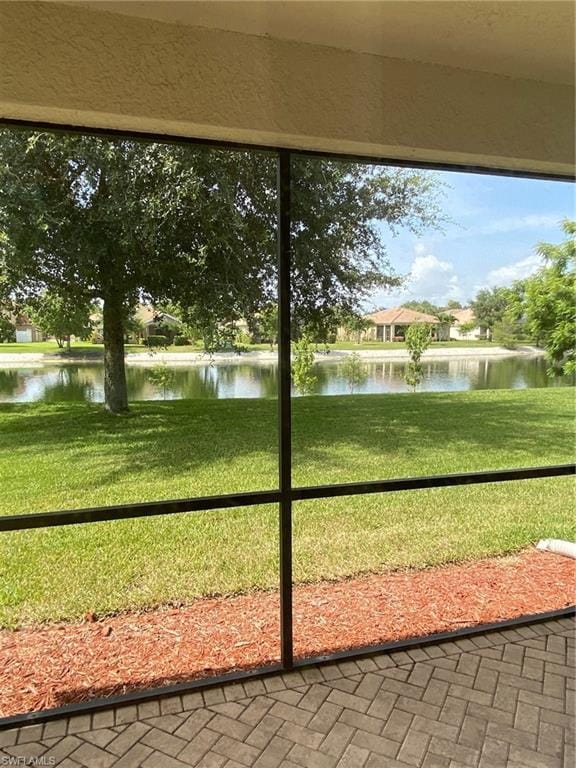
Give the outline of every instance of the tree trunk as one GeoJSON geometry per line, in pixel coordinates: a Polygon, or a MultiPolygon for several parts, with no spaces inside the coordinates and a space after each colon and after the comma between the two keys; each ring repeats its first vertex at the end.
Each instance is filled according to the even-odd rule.
{"type": "Polygon", "coordinates": [[[103,311],[104,365],[104,380],[105,408],[112,413],[117,414],[128,411],[128,404],[125,363],[124,334],[123,309],[122,302],[116,294],[104,298],[103,311]]]}

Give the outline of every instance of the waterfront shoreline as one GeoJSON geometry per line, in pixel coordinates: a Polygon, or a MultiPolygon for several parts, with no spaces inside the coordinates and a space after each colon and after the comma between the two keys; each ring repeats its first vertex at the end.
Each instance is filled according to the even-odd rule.
{"type": "MultiPolygon", "coordinates": [[[[165,351],[157,352],[128,353],[125,358],[127,365],[150,366],[165,363],[171,366],[187,366],[194,365],[243,363],[270,364],[277,363],[279,353],[275,351],[219,352],[211,355],[201,352],[182,353],[165,351]]],[[[507,349],[503,347],[473,347],[433,348],[425,351],[422,360],[497,358],[519,356],[541,356],[545,354],[544,350],[531,346],[521,346],[515,349],[507,349]]],[[[83,356],[75,357],[58,357],[43,353],[0,353],[0,367],[6,368],[69,364],[103,363],[102,357],[83,356]]],[[[331,350],[327,352],[316,352],[314,358],[317,363],[342,361],[353,353],[366,362],[409,361],[409,355],[407,349],[369,349],[357,350],[352,348],[345,350],[331,350]]]]}

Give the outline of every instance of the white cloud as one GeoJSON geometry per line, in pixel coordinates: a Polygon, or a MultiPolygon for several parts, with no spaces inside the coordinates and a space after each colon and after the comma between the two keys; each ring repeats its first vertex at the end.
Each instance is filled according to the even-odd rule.
{"type": "Polygon", "coordinates": [[[563,217],[561,214],[529,214],[531,215],[509,217],[496,220],[483,226],[473,229],[475,233],[484,235],[504,233],[523,230],[559,228],[563,217]]]}
{"type": "Polygon", "coordinates": [[[390,306],[392,302],[399,304],[412,299],[421,300],[427,300],[440,305],[444,304],[450,299],[461,299],[462,291],[459,278],[455,271],[454,266],[451,262],[441,260],[431,253],[426,254],[418,243],[414,249],[416,254],[411,266],[409,274],[405,284],[401,290],[386,297],[385,303],[390,306]]]}
{"type": "Polygon", "coordinates": [[[458,287],[458,277],[454,271],[454,267],[450,262],[442,261],[432,254],[418,255],[412,265],[408,287],[410,292],[429,300],[436,299],[446,296],[453,296],[458,287]]]}
{"type": "Polygon", "coordinates": [[[534,254],[520,260],[490,271],[487,275],[486,280],[486,285],[491,287],[496,286],[504,286],[512,284],[514,281],[523,279],[534,273],[543,264],[540,255],[534,254]]]}
{"type": "Polygon", "coordinates": [[[489,221],[486,212],[482,212],[482,216],[476,216],[480,221],[485,220],[485,224],[468,226],[461,223],[455,223],[443,236],[442,240],[457,240],[474,237],[478,238],[495,235],[504,235],[516,232],[535,232],[530,237],[536,239],[542,236],[544,232],[548,233],[552,231],[560,232],[560,225],[566,214],[557,213],[553,214],[531,214],[520,216],[505,217],[489,221]]]}

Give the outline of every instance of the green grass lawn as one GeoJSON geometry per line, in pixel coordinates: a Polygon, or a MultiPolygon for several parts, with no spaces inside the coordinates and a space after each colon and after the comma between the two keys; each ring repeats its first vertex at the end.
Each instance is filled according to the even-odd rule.
{"type": "MultiPolygon", "coordinates": [[[[86,342],[73,342],[70,350],[59,348],[55,341],[46,341],[44,342],[16,343],[0,343],[0,355],[7,354],[41,353],[51,358],[59,359],[80,358],[104,358],[104,345],[86,342]]],[[[184,346],[170,346],[166,348],[153,348],[159,352],[170,352],[183,353],[198,352],[203,350],[202,344],[184,346]]],[[[127,354],[148,352],[149,348],[142,344],[125,344],[125,350],[127,354]]]]}
{"type": "MultiPolygon", "coordinates": [[[[0,514],[9,514],[269,488],[276,484],[276,403],[272,400],[188,401],[135,403],[127,417],[112,417],[97,406],[74,404],[0,406],[0,514]]],[[[195,596],[277,586],[277,510],[268,507],[181,515],[0,534],[0,624],[12,626],[39,620],[74,619],[89,610],[104,612],[189,600],[195,596]]],[[[297,398],[294,402],[294,478],[296,484],[325,483],[573,461],[573,389],[556,389],[297,398]]],[[[574,537],[572,479],[551,479],[304,502],[294,505],[295,576],[299,580],[334,578],[372,570],[435,564],[515,551],[543,537],[574,537]]]]}
{"type": "MultiPolygon", "coordinates": [[[[52,341],[21,343],[0,343],[0,355],[5,354],[36,354],[41,353],[50,357],[67,359],[71,357],[76,358],[91,357],[102,358],[104,353],[104,345],[85,342],[72,342],[70,354],[67,349],[58,347],[56,341],[52,341]]],[[[126,352],[139,352],[146,351],[146,347],[142,345],[126,345],[126,352]]]]}

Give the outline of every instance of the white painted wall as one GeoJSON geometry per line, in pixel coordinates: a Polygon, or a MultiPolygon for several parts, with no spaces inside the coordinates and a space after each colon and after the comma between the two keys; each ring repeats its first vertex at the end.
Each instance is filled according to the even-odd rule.
{"type": "Polygon", "coordinates": [[[17,343],[30,343],[33,341],[32,334],[32,329],[26,329],[24,330],[16,330],[15,334],[17,343]]]}

